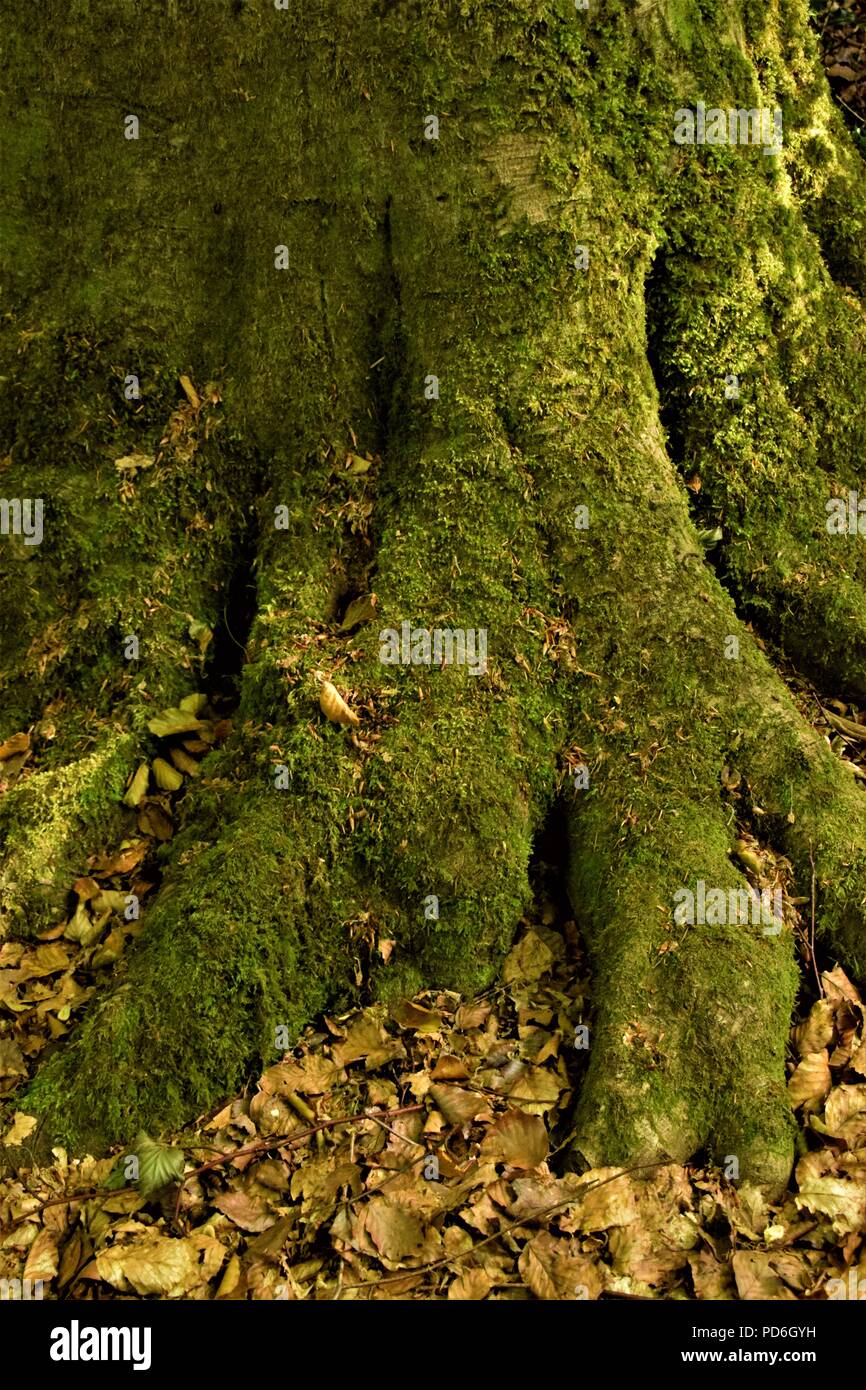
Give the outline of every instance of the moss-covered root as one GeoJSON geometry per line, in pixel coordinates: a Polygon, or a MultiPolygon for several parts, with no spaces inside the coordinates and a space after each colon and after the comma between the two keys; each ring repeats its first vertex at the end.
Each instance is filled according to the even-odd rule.
{"type": "MultiPolygon", "coordinates": [[[[591,1036],[590,1065],[576,1112],[573,1157],[581,1163],[646,1162],[666,1155],[683,1162],[704,1148],[733,1175],[749,1182],[784,1183],[790,1170],[794,1134],[784,1086],[784,1048],[797,980],[789,934],[765,935],[762,924],[725,923],[729,901],[749,902],[748,888],[728,857],[729,833],[713,790],[702,799],[667,799],[666,813],[656,827],[636,826],[612,860],[592,846],[611,841],[615,799],[602,790],[587,811],[573,820],[571,893],[582,915],[593,958],[595,1024],[591,1036]],[[676,921],[689,905],[683,890],[695,895],[694,916],[700,916],[701,882],[725,897],[725,911],[709,923],[676,921]]],[[[632,771],[610,765],[607,775],[627,798],[630,780],[637,799],[645,795],[632,771]]]]}
{"type": "MultiPolygon", "coordinates": [[[[661,395],[675,454],[693,489],[695,511],[706,530],[721,526],[723,543],[714,553],[745,611],[781,641],[792,657],[829,687],[866,695],[866,570],[856,502],[863,493],[866,438],[866,361],[862,349],[866,312],[849,287],[836,285],[793,193],[787,171],[731,147],[711,153],[708,163],[695,154],[682,160],[667,196],[665,241],[651,280],[651,331],[661,395]]],[[[851,200],[866,190],[866,168],[854,154],[848,162],[851,200]]],[[[791,124],[798,131],[800,113],[794,108],[791,124]]]]}
{"type": "Polygon", "coordinates": [[[243,1089],[251,1066],[275,1061],[304,1024],[340,992],[334,981],[352,979],[351,943],[341,921],[360,894],[346,865],[323,862],[320,826],[300,817],[288,798],[254,785],[220,808],[221,832],[210,845],[201,839],[202,821],[178,842],[179,857],[147,919],[142,936],[115,988],[96,1003],[71,1041],[38,1074],[23,1104],[42,1116],[44,1132],[78,1150],[102,1151],[109,1144],[128,1141],[140,1127],[176,1129],[222,1098],[243,1089]],[[315,890],[311,892],[306,867],[320,863],[315,890]]]}
{"type": "MultiPolygon", "coordinates": [[[[617,378],[629,387],[627,436],[618,428],[619,404],[596,391],[584,431],[569,422],[568,378],[549,356],[545,377],[532,383],[542,395],[543,423],[523,415],[519,435],[542,494],[551,498],[551,539],[566,591],[579,615],[579,661],[596,679],[581,680],[573,691],[576,733],[593,773],[574,807],[572,887],[575,908],[585,923],[596,979],[597,1026],[589,1073],[578,1108],[575,1153],[583,1161],[629,1161],[690,1154],[704,1147],[742,1177],[775,1185],[785,1181],[793,1154],[791,1122],[784,1091],[784,1053],[797,979],[791,936],[753,911],[746,884],[734,866],[735,810],[722,802],[721,774],[738,742],[743,700],[759,679],[762,700],[785,691],[736,619],[731,602],[706,566],[660,442],[643,368],[630,361],[628,339],[613,348],[617,378]],[[569,524],[569,495],[587,506],[593,524],[582,537],[569,524]],[[596,479],[574,465],[589,431],[599,465],[596,479]],[[618,604],[610,605],[610,575],[618,577],[618,604]]],[[[570,353],[569,325],[560,324],[561,351],[570,353]]]]}
{"type": "MultiPolygon", "coordinates": [[[[357,478],[345,485],[347,451],[374,454],[378,442],[367,390],[368,363],[375,359],[374,295],[353,261],[360,244],[336,215],[333,242],[317,243],[308,211],[287,220],[300,283],[288,336],[306,331],[306,351],[282,362],[286,420],[278,444],[263,458],[257,557],[257,612],[250,637],[234,734],[221,753],[213,755],[182,803],[183,829],[167,849],[163,884],[146,913],[140,938],[68,1046],[39,1074],[25,1102],[43,1116],[45,1131],[78,1149],[125,1141],[141,1126],[152,1131],[175,1127],[244,1085],[250,1070],[271,1061],[315,1014],[335,1001],[346,1002],[357,973],[350,923],[369,906],[353,855],[346,852],[346,825],[359,759],[346,730],[327,725],[318,713],[313,668],[347,658],[331,638],[339,613],[334,601],[355,566],[369,566],[370,556],[346,519],[361,524],[370,507],[357,478]],[[339,244],[351,248],[342,260],[335,254],[339,244]]],[[[251,406],[247,427],[261,438],[262,423],[251,406]]]]}
{"type": "MultiPolygon", "coordinates": [[[[403,412],[412,424],[393,435],[383,489],[376,584],[381,614],[369,639],[370,682],[399,692],[389,702],[397,722],[388,725],[365,773],[365,818],[358,844],[394,907],[399,951],[392,970],[407,989],[429,980],[471,992],[491,983],[526,904],[531,843],[554,779],[550,732],[552,665],[541,659],[539,626],[527,614],[542,606],[543,574],[535,528],[526,524],[526,475],[509,449],[493,408],[479,392],[466,393],[473,406],[464,406],[449,377],[449,396],[434,406],[403,412]],[[402,651],[404,625],[417,635],[402,651]],[[381,663],[393,653],[398,664],[381,663]]],[[[470,359],[470,344],[460,341],[453,360],[470,359]]],[[[407,377],[418,379],[415,354],[409,353],[407,377]]],[[[452,355],[439,351],[443,376],[452,355]]]]}
{"type": "MultiPolygon", "coordinates": [[[[576,276],[572,237],[583,232],[571,200],[554,197],[558,166],[551,160],[542,176],[530,141],[518,152],[491,146],[485,179],[460,166],[460,156],[444,150],[435,174],[397,198],[391,213],[403,318],[415,383],[435,372],[441,389],[421,437],[437,469],[412,468],[402,494],[428,523],[434,597],[459,595],[460,550],[448,584],[440,555],[460,523],[464,497],[474,505],[474,534],[487,545],[487,507],[497,519],[516,591],[533,575],[541,612],[565,612],[574,624],[578,663],[594,676],[558,681],[558,703],[546,727],[555,734],[570,716],[575,740],[598,754],[585,811],[575,813],[572,890],[589,942],[596,977],[597,1029],[577,1121],[576,1153],[593,1163],[689,1156],[703,1146],[737,1161],[741,1175],[775,1184],[787,1178],[794,1149],[782,1065],[796,977],[790,934],[767,936],[749,923],[674,924],[675,895],[702,882],[722,892],[748,889],[728,857],[734,838],[718,793],[736,679],[724,657],[726,634],[738,631],[732,606],[708,571],[660,437],[650,372],[643,354],[643,281],[654,238],[628,231],[628,258],[616,238],[621,197],[592,166],[594,207],[605,224],[605,254],[576,276]],[[550,540],[557,586],[528,564],[524,533],[530,516],[550,540]],[[433,478],[450,476],[453,503],[436,516],[433,478]],[[436,198],[446,178],[473,181],[465,199],[436,198]],[[486,402],[495,400],[510,448],[498,449],[486,402]],[[526,475],[523,528],[511,506],[519,469],[526,475]],[[491,215],[476,216],[489,179],[491,215]],[[474,322],[471,342],[461,327],[466,316],[474,322]],[[494,471],[500,485],[491,496],[487,477],[494,471]]],[[[470,543],[469,613],[505,614],[503,598],[480,583],[470,543]]],[[[400,584],[420,594],[428,573],[419,563],[417,577],[403,572],[400,584]]],[[[536,671],[540,651],[516,651],[536,671]]],[[[400,402],[402,419],[418,407],[400,402]]]]}
{"type": "Polygon", "coordinates": [[[760,682],[753,684],[746,672],[746,685],[751,694],[742,705],[737,726],[743,731],[736,762],[747,781],[753,802],[761,808],[772,836],[794,865],[799,894],[809,899],[815,894],[815,924],[819,943],[843,961],[854,976],[861,978],[866,970],[866,792],[843,761],[828,748],[824,739],[802,721],[784,692],[768,692],[760,682]]]}
{"type": "Polygon", "coordinates": [[[257,656],[246,669],[236,735],[209,762],[182,802],[183,828],[167,849],[164,882],[145,916],[140,937],[70,1043],[38,1074],[25,1102],[43,1117],[45,1132],[79,1150],[128,1140],[139,1129],[175,1128],[245,1084],[250,1070],[274,1059],[312,1016],[338,999],[344,1001],[355,970],[348,926],[364,899],[364,890],[341,843],[343,812],[352,791],[354,762],[339,731],[310,732],[315,695],[303,678],[288,682],[284,673],[314,659],[308,647],[328,601],[333,536],[308,530],[319,500],[320,478],[313,470],[305,496],[294,468],[295,477],[274,475],[280,505],[289,508],[288,555],[275,546],[272,514],[262,549],[261,610],[251,641],[257,656]],[[263,704],[273,720],[263,729],[263,704]]]}

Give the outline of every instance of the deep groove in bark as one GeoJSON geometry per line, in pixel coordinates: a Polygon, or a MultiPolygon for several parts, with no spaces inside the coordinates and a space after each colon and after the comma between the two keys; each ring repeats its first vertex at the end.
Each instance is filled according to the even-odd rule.
{"type": "MultiPolygon", "coordinates": [[[[698,532],[723,529],[722,540],[704,546],[704,559],[731,600],[739,620],[750,625],[759,638],[783,651],[779,626],[760,604],[754,603],[728,566],[726,559],[726,519],[704,491],[696,492],[686,486],[689,467],[689,457],[685,431],[681,423],[681,412],[674,399],[675,393],[667,379],[662,342],[666,273],[666,255],[663,248],[655,256],[645,283],[646,324],[646,356],[655,382],[659,403],[658,411],[665,437],[667,453],[687,492],[691,519],[698,532]]],[[[801,669],[792,655],[785,650],[785,660],[796,669],[801,669]]],[[[813,680],[818,672],[802,667],[802,674],[813,680]]]]}
{"type": "Polygon", "coordinates": [[[248,518],[245,530],[238,547],[236,563],[225,589],[221,617],[215,626],[211,649],[204,679],[204,686],[207,691],[220,695],[232,705],[237,703],[241,672],[246,656],[246,648],[256,611],[256,583],[255,576],[256,546],[255,530],[248,518]]]}

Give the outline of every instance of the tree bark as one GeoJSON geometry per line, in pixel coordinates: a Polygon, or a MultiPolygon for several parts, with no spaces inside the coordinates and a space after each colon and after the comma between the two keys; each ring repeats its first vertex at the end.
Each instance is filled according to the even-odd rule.
{"type": "Polygon", "coordinates": [[[864,968],[864,793],[802,718],[756,632],[832,694],[866,692],[866,573],[857,540],[827,533],[825,501],[858,486],[866,425],[862,295],[866,292],[866,193],[862,164],[832,107],[801,0],[755,7],[740,0],[709,16],[690,3],[390,4],[320,0],[295,13],[265,1],[121,0],[108,13],[82,3],[15,7],[13,54],[18,116],[6,120],[5,258],[13,295],[2,329],[4,496],[46,499],[45,541],[36,548],[1,539],[0,735],[54,725],[27,776],[0,799],[0,903],[9,932],[51,926],[91,854],[130,831],[122,791],[139,758],[154,753],[147,720],[205,682],[189,622],[221,629],[231,584],[255,588],[232,736],[190,789],[136,948],[26,1095],[52,1133],[77,1146],[125,1140],[140,1126],[176,1126],[243,1084],[250,1067],[273,1056],[280,1024],[291,1033],[356,992],[358,923],[395,948],[370,962],[371,988],[385,998],[433,985],[471,991],[491,983],[526,903],[532,840],[556,804],[569,818],[571,897],[593,961],[595,1010],[589,1068],[575,1117],[572,1162],[597,1164],[708,1152],[753,1181],[784,1182],[794,1150],[783,1057],[798,978],[791,930],[675,921],[679,889],[745,889],[722,769],[741,776],[740,820],[791,860],[800,892],[817,877],[821,938],[855,972],[864,968]],[[488,632],[488,670],[381,664],[379,631],[405,623],[488,632]],[[781,109],[784,147],[677,145],[676,112],[696,106],[781,109]],[[318,715],[316,672],[331,678],[362,716],[356,737],[318,715]],[[378,597],[375,621],[340,632],[346,600],[370,590],[378,597]],[[157,459],[121,491],[115,462],[138,452],[157,459]],[[577,757],[590,771],[585,790],[567,775],[577,757]],[[140,660],[123,660],[125,635],[139,636],[140,660]],[[708,553],[697,532],[718,529],[722,540],[708,553]],[[128,375],[140,377],[141,399],[124,398],[128,375]],[[203,397],[191,411],[181,376],[203,397]]]}

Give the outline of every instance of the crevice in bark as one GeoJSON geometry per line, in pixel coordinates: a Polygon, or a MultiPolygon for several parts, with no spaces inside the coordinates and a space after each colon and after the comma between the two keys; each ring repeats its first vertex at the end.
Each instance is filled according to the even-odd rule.
{"type": "Polygon", "coordinates": [[[577,910],[570,902],[568,891],[568,872],[569,850],[566,807],[561,800],[553,804],[535,837],[529,871],[530,879],[537,902],[543,906],[547,902],[558,920],[566,918],[577,910]]]}
{"type": "Polygon", "coordinates": [[[668,455],[678,471],[682,470],[685,457],[685,435],[681,427],[679,414],[673,406],[666,388],[662,346],[663,334],[665,292],[668,283],[667,258],[664,249],[660,249],[652,261],[644,286],[644,296],[646,312],[646,356],[652,372],[659,400],[659,417],[663,428],[668,455]]]}
{"type": "Polygon", "coordinates": [[[755,604],[742,592],[740,581],[727,565],[724,546],[726,518],[706,493],[689,486],[689,448],[680,410],[676,402],[677,390],[671,376],[674,369],[667,364],[664,346],[665,306],[669,291],[666,253],[661,249],[654,259],[645,283],[646,329],[646,357],[653,375],[658,397],[658,414],[664,433],[666,451],[687,493],[690,516],[703,545],[705,561],[732,601],[739,620],[750,625],[762,639],[777,644],[779,635],[770,615],[763,617],[755,604]],[[713,539],[713,534],[721,528],[723,534],[720,541],[713,539]]]}
{"type": "MultiPolygon", "coordinates": [[[[569,891],[569,862],[573,850],[569,841],[568,821],[573,810],[562,795],[552,803],[534,840],[529,869],[529,878],[533,893],[532,917],[544,928],[551,927],[562,933],[567,953],[573,960],[573,978],[585,981],[589,971],[585,947],[580,928],[580,904],[572,901],[569,891]]],[[[579,1096],[589,1057],[589,1048],[576,1046],[576,1039],[564,1039],[562,1052],[575,1097],[579,1096]]],[[[553,1171],[563,1173],[567,1166],[566,1148],[573,1105],[553,1138],[555,1148],[551,1156],[553,1171]]],[[[585,998],[581,1021],[589,1028],[589,1042],[592,1046],[594,1019],[591,997],[585,998]]]]}
{"type": "Polygon", "coordinates": [[[376,357],[384,359],[371,372],[371,394],[380,431],[378,443],[380,451],[384,454],[395,434],[394,423],[405,406],[403,399],[405,388],[403,364],[406,360],[407,347],[402,305],[402,291],[394,255],[394,235],[392,221],[392,198],[389,194],[385,202],[383,221],[383,232],[385,243],[383,286],[385,307],[381,313],[378,325],[379,349],[376,357]]]}
{"type": "Polygon", "coordinates": [[[238,541],[236,562],[224,590],[222,615],[215,628],[204,681],[205,688],[211,696],[235,706],[239,696],[241,671],[246,658],[246,649],[257,606],[255,571],[257,551],[257,536],[252,520],[248,517],[243,531],[238,541]]]}

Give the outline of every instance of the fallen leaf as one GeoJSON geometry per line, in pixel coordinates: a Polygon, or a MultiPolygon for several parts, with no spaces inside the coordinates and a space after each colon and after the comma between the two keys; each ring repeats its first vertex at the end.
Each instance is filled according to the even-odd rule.
{"type": "Polygon", "coordinates": [[[796,1108],[808,1103],[820,1102],[829,1093],[832,1083],[832,1078],[826,1051],[806,1054],[798,1065],[788,1082],[788,1095],[791,1105],[796,1108]]]}
{"type": "Polygon", "coordinates": [[[0,763],[29,750],[31,741],[29,733],[21,732],[13,735],[0,744],[0,763]]]}
{"type": "Polygon", "coordinates": [[[38,1233],[29,1251],[23,1273],[23,1278],[32,1282],[39,1280],[49,1283],[57,1273],[59,1261],[58,1245],[56,1237],[53,1232],[44,1229],[38,1233]]]}
{"type": "Polygon", "coordinates": [[[465,1124],[479,1117],[489,1113],[489,1103],[486,1097],[455,1086],[434,1083],[430,1088],[430,1093],[442,1114],[451,1124],[465,1124]]]}
{"type": "Polygon", "coordinates": [[[202,1281],[198,1251],[193,1240],[156,1235],[150,1236],[127,1244],[115,1245],[96,1254],[94,1262],[100,1278],[121,1292],[133,1291],[140,1295],[158,1295],[163,1298],[181,1298],[202,1281]]]}
{"type": "Polygon", "coordinates": [[[449,1285],[447,1297],[450,1301],[481,1301],[486,1298],[493,1284],[493,1279],[485,1270],[478,1268],[469,1268],[463,1270],[461,1274],[449,1285]]]}
{"type": "Polygon", "coordinates": [[[494,1162],[502,1162],[517,1168],[533,1170],[546,1160],[549,1149],[547,1130],[542,1119],[520,1110],[507,1110],[488,1131],[481,1146],[481,1153],[483,1157],[494,1162]]]}
{"type": "Polygon", "coordinates": [[[772,1255],[764,1252],[748,1251],[737,1251],[732,1258],[731,1264],[736,1282],[739,1298],[746,1300],[794,1300],[795,1295],[778,1275],[774,1267],[772,1255]]]}
{"type": "Polygon", "coordinates": [[[506,984],[526,983],[536,981],[551,968],[554,960],[554,954],[537,933],[529,931],[509,953],[503,965],[503,979],[506,984]]]}
{"type": "Polygon", "coordinates": [[[18,1145],[24,1142],[36,1128],[38,1123],[38,1118],[17,1110],[14,1115],[13,1123],[4,1137],[3,1142],[6,1146],[18,1145]]]}
{"type": "Polygon", "coordinates": [[[548,1232],[541,1232],[524,1248],[518,1261],[518,1268],[522,1278],[537,1298],[548,1301],[597,1299],[604,1288],[603,1276],[596,1262],[578,1250],[574,1242],[558,1240],[548,1232]]]}
{"type": "Polygon", "coordinates": [[[387,1261],[396,1262],[419,1253],[424,1244],[424,1228],[414,1212],[386,1198],[375,1197],[370,1200],[365,1212],[367,1230],[376,1247],[387,1261]]]}
{"type": "Polygon", "coordinates": [[[795,1036],[798,1049],[802,1058],[808,1054],[821,1053],[831,1042],[834,1034],[833,1011],[828,1000],[821,998],[814,1003],[806,1020],[795,1029],[795,1036]]]}

